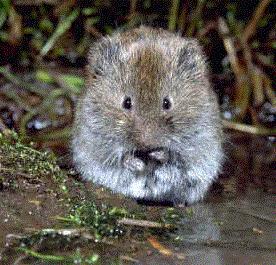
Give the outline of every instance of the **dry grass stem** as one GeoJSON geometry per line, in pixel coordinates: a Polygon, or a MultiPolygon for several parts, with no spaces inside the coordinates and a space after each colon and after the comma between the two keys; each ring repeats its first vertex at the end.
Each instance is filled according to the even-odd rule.
{"type": "Polygon", "coordinates": [[[271,135],[276,136],[276,129],[274,128],[268,129],[270,128],[259,127],[245,124],[223,120],[222,123],[225,128],[232,129],[247,133],[259,135],[271,135]]]}
{"type": "Polygon", "coordinates": [[[144,220],[132,219],[126,218],[125,218],[118,220],[118,222],[119,224],[128,225],[144,227],[153,228],[166,228],[170,229],[173,228],[173,225],[169,224],[164,224],[156,222],[144,220]]]}
{"type": "Polygon", "coordinates": [[[272,0],[261,0],[254,13],[250,20],[245,28],[243,35],[243,39],[246,43],[250,37],[255,34],[258,22],[263,16],[264,13],[268,5],[271,1],[272,0]]]}

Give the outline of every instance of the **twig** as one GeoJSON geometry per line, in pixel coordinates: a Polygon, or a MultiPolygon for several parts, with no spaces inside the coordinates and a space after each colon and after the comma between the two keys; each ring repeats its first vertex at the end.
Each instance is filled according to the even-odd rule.
{"type": "Polygon", "coordinates": [[[96,29],[96,27],[92,26],[88,26],[90,27],[86,27],[86,31],[91,34],[96,38],[101,38],[103,35],[101,32],[96,29]]]}
{"type": "Polygon", "coordinates": [[[153,248],[157,249],[160,253],[166,256],[174,256],[181,260],[182,260],[186,259],[186,255],[181,253],[176,253],[171,250],[168,248],[162,245],[154,236],[151,236],[147,239],[150,244],[151,244],[153,248]]]}
{"type": "Polygon", "coordinates": [[[29,256],[25,254],[24,255],[19,257],[19,258],[14,261],[14,265],[18,265],[22,264],[22,261],[29,256]]]}
{"type": "Polygon", "coordinates": [[[236,77],[240,79],[242,78],[241,75],[241,67],[238,60],[236,53],[236,51],[233,39],[231,37],[229,29],[225,20],[221,17],[218,20],[218,28],[223,40],[225,49],[226,49],[232,69],[236,77]]]}
{"type": "Polygon", "coordinates": [[[258,127],[250,125],[233,122],[225,120],[223,120],[222,123],[225,128],[232,129],[240,131],[247,133],[259,135],[275,135],[276,137],[276,129],[274,128],[269,129],[271,128],[258,127]]]}
{"type": "Polygon", "coordinates": [[[135,226],[145,227],[152,228],[163,228],[170,229],[174,227],[173,225],[169,224],[164,224],[156,222],[145,220],[131,219],[127,218],[123,218],[123,219],[118,220],[118,224],[130,225],[135,226]]]}
{"type": "Polygon", "coordinates": [[[84,235],[89,239],[92,239],[91,235],[88,232],[90,230],[83,228],[79,228],[57,229],[47,228],[39,230],[31,228],[27,228],[26,231],[29,232],[37,232],[46,235],[58,234],[58,235],[74,237],[84,235]],[[87,233],[90,235],[87,237],[87,233]]]}
{"type": "Polygon", "coordinates": [[[166,256],[172,256],[173,254],[173,252],[169,249],[162,245],[155,237],[152,236],[148,238],[148,242],[156,249],[162,254],[166,256]]]}
{"type": "Polygon", "coordinates": [[[130,0],[130,7],[129,14],[130,12],[129,16],[130,18],[134,16],[135,15],[137,6],[138,0],[130,0]]]}
{"type": "MultiPolygon", "coordinates": [[[[27,233],[28,234],[9,234],[6,236],[6,240],[9,241],[15,241],[15,243],[12,243],[13,246],[18,245],[18,241],[20,242],[21,240],[30,238],[31,237],[35,234],[39,234],[43,236],[53,236],[58,235],[63,236],[69,238],[82,238],[88,240],[95,240],[95,238],[93,234],[91,234],[89,229],[85,228],[77,228],[59,229],[47,228],[39,230],[40,229],[31,228],[27,228],[25,229],[27,233]]],[[[114,246],[114,243],[110,240],[106,239],[102,239],[101,242],[107,245],[114,246]]]]}
{"type": "Polygon", "coordinates": [[[219,18],[218,23],[218,28],[223,40],[225,48],[228,54],[231,67],[234,73],[237,80],[238,89],[237,90],[237,95],[235,100],[235,104],[236,106],[239,110],[239,115],[242,119],[246,113],[249,103],[249,101],[251,93],[251,89],[246,71],[241,65],[238,60],[233,39],[231,38],[229,29],[227,25],[227,24],[223,18],[219,18]]]}
{"type": "Polygon", "coordinates": [[[125,255],[121,255],[120,258],[122,260],[128,262],[137,263],[135,264],[139,263],[140,265],[140,261],[131,257],[125,255]]]}
{"type": "Polygon", "coordinates": [[[263,17],[263,14],[271,0],[261,0],[254,13],[244,30],[243,36],[242,37],[245,42],[247,42],[250,37],[255,33],[258,21],[263,17]]]}
{"type": "Polygon", "coordinates": [[[247,68],[247,73],[250,78],[248,79],[248,83],[250,84],[253,89],[254,101],[255,105],[257,106],[261,105],[264,101],[264,91],[262,81],[262,73],[258,67],[253,64],[252,59],[252,53],[250,48],[247,42],[242,38],[241,39],[241,43],[243,50],[245,60],[247,68]]]}
{"type": "Polygon", "coordinates": [[[207,24],[206,25],[206,26],[199,31],[197,35],[198,38],[201,38],[205,36],[211,31],[217,29],[217,23],[215,21],[211,21],[207,24]]]}

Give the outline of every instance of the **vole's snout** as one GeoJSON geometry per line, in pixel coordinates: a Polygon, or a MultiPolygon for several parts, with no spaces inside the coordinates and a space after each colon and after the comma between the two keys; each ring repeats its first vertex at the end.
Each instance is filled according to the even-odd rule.
{"type": "Polygon", "coordinates": [[[123,158],[123,166],[128,169],[134,172],[138,173],[142,173],[146,170],[147,166],[151,164],[159,165],[167,163],[169,160],[169,151],[164,148],[157,148],[153,149],[149,149],[137,150],[134,153],[130,154],[126,154],[123,158]]]}
{"type": "Polygon", "coordinates": [[[151,148],[156,148],[160,146],[160,136],[158,132],[159,130],[158,122],[154,120],[147,120],[146,118],[142,118],[137,116],[134,119],[133,128],[132,133],[131,131],[133,141],[136,146],[137,146],[139,150],[148,150],[151,148]]]}
{"type": "Polygon", "coordinates": [[[169,154],[168,150],[161,148],[162,149],[157,149],[150,152],[149,155],[150,158],[159,162],[163,164],[163,163],[167,163],[169,159],[169,154]]]}
{"type": "Polygon", "coordinates": [[[164,148],[160,147],[161,148],[148,149],[142,150],[138,150],[134,152],[134,156],[140,159],[146,163],[150,162],[151,161],[157,162],[162,164],[168,162],[169,156],[169,155],[168,151],[164,148]]]}

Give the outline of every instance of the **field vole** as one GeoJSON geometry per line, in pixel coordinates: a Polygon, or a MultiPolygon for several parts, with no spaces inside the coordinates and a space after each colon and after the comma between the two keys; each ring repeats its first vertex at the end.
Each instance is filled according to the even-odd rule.
{"type": "Polygon", "coordinates": [[[77,108],[72,142],[73,158],[76,166],[84,178],[91,180],[95,183],[109,188],[113,191],[138,199],[190,204],[203,198],[210,185],[217,175],[222,160],[222,140],[218,106],[215,95],[210,88],[207,74],[205,58],[196,40],[184,38],[164,30],[141,27],[125,32],[118,32],[110,37],[105,37],[94,44],[90,51],[86,88],[79,100],[77,108]]]}

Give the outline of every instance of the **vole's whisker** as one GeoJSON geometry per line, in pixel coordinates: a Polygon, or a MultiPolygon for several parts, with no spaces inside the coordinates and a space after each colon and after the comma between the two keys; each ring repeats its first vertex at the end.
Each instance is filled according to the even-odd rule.
{"type": "Polygon", "coordinates": [[[103,162],[103,165],[107,166],[111,166],[116,158],[115,152],[111,152],[103,162]]]}

